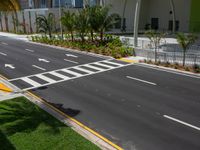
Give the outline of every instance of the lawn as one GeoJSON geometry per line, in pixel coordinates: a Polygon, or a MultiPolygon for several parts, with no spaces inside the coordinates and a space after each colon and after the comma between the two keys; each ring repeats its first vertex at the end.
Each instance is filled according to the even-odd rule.
{"type": "Polygon", "coordinates": [[[99,150],[99,148],[95,145],[74,131],[69,127],[62,123],[46,112],[41,109],[40,108],[23,97],[17,98],[0,102],[0,149],[3,150],[16,150],[14,149],[21,150],[99,150]]]}

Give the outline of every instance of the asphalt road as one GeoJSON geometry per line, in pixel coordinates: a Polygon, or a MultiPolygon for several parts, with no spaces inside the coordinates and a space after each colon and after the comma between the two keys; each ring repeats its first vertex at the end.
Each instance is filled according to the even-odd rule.
{"type": "MultiPolygon", "coordinates": [[[[123,65],[117,69],[115,65],[110,69],[106,69],[102,67],[102,71],[85,75],[81,75],[74,78],[67,79],[62,82],[50,84],[44,87],[32,91],[54,105],[59,106],[61,110],[70,115],[107,138],[125,149],[136,150],[200,150],[200,78],[192,77],[154,69],[138,65],[128,65],[122,62],[115,60],[106,60],[102,58],[81,54],[69,51],[69,52],[43,46],[36,45],[3,37],[0,37],[0,73],[12,79],[38,74],[42,74],[59,69],[72,67],[73,70],[76,66],[105,60],[104,65],[110,66],[109,62],[123,65]],[[15,68],[6,67],[5,64],[12,64],[15,68]],[[38,61],[39,58],[46,60],[50,62],[38,61]],[[65,59],[79,63],[78,64],[63,60],[65,59]],[[33,65],[43,68],[43,70],[33,67],[33,65]],[[32,52],[25,50],[26,49],[32,50],[32,52]]],[[[92,67],[101,68],[97,65],[103,65],[101,62],[92,67]]],[[[90,72],[95,72],[91,68],[90,72]]]]}

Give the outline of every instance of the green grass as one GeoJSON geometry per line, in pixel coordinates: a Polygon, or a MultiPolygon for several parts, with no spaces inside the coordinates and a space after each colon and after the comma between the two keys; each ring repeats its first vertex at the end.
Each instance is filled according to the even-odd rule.
{"type": "Polygon", "coordinates": [[[16,150],[14,149],[21,150],[99,150],[99,148],[95,145],[78,134],[69,127],[59,121],[41,109],[40,108],[23,97],[17,98],[1,102],[0,103],[0,149],[3,150],[16,150]]]}

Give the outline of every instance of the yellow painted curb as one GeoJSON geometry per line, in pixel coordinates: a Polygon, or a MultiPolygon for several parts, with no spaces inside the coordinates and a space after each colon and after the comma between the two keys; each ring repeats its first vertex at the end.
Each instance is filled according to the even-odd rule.
{"type": "Polygon", "coordinates": [[[81,127],[93,134],[107,143],[112,146],[116,149],[119,150],[123,150],[122,148],[112,142],[101,135],[95,131],[91,129],[75,119],[67,115],[55,107],[51,105],[45,101],[43,100],[38,96],[30,92],[28,92],[30,95],[36,98],[41,101],[41,102],[45,104],[52,109],[61,115],[69,119],[81,127]]]}
{"type": "Polygon", "coordinates": [[[0,83],[0,90],[6,92],[13,92],[13,90],[2,83],[0,83]]]}
{"type": "Polygon", "coordinates": [[[132,60],[125,58],[121,58],[117,60],[123,61],[129,63],[138,63],[138,61],[136,60],[132,60]]]}

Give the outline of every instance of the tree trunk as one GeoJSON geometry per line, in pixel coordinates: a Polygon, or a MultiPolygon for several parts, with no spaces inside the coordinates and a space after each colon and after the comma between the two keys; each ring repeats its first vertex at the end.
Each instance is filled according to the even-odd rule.
{"type": "Polygon", "coordinates": [[[32,24],[31,16],[31,12],[29,10],[29,21],[30,33],[33,33],[32,24]]]}
{"type": "Polygon", "coordinates": [[[28,33],[26,31],[26,23],[24,14],[24,10],[22,13],[23,19],[23,27],[24,33],[28,33]]]}
{"type": "Polygon", "coordinates": [[[155,42],[155,64],[157,61],[157,44],[155,42]]]}
{"type": "Polygon", "coordinates": [[[92,29],[91,31],[91,35],[92,43],[94,40],[94,35],[92,29]]]}
{"type": "Polygon", "coordinates": [[[102,30],[100,33],[100,39],[102,43],[103,41],[103,36],[104,34],[102,30]]]}
{"type": "Polygon", "coordinates": [[[8,21],[7,14],[5,12],[4,16],[5,14],[4,18],[5,16],[5,21],[6,31],[9,32],[8,21]]]}
{"type": "Polygon", "coordinates": [[[12,18],[14,30],[15,34],[16,32],[16,22],[13,12],[12,14],[12,18]]]}
{"type": "Polygon", "coordinates": [[[185,66],[185,62],[186,50],[184,50],[183,55],[183,66],[185,66]]]}
{"type": "Polygon", "coordinates": [[[1,31],[3,31],[3,27],[2,18],[2,12],[0,12],[0,19],[1,31]]]}
{"type": "Polygon", "coordinates": [[[71,37],[73,43],[74,40],[73,31],[71,31],[71,37]]]}

